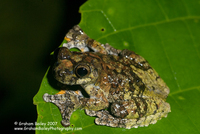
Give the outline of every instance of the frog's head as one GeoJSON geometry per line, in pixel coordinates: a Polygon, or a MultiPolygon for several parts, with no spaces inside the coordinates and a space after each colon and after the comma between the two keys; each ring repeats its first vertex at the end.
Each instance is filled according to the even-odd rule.
{"type": "Polygon", "coordinates": [[[92,60],[91,58],[87,56],[87,53],[76,52],[72,52],[68,49],[65,47],[61,47],[58,52],[57,57],[57,62],[55,63],[53,68],[54,76],[58,81],[64,84],[71,85],[83,85],[87,84],[94,83],[98,77],[98,75],[99,69],[95,68],[93,64],[92,66],[91,60],[92,60]]]}

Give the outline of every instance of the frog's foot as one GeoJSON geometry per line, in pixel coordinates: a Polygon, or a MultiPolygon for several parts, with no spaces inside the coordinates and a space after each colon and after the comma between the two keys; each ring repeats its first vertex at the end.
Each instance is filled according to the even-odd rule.
{"type": "Polygon", "coordinates": [[[79,91],[62,91],[64,90],[60,91],[58,94],[52,95],[47,94],[49,93],[45,93],[43,96],[44,101],[46,102],[50,102],[56,105],[59,109],[62,116],[63,121],[62,119],[61,123],[64,127],[68,127],[70,124],[70,122],[69,121],[71,116],[73,112],[74,111],[78,108],[80,103],[79,102],[79,98],[83,96],[80,96],[79,91]]]}
{"type": "Polygon", "coordinates": [[[129,129],[133,127],[137,128],[139,125],[135,122],[137,122],[137,119],[125,119],[114,117],[111,115],[110,115],[108,111],[99,111],[97,114],[98,118],[95,119],[95,123],[98,125],[103,125],[113,127],[117,127],[129,129]]]}
{"type": "Polygon", "coordinates": [[[120,119],[118,118],[116,118],[111,115],[110,115],[108,111],[98,111],[97,116],[99,117],[95,119],[95,123],[98,125],[104,125],[112,127],[119,127],[119,125],[120,119]]]}
{"type": "Polygon", "coordinates": [[[96,111],[85,109],[85,113],[90,116],[96,116],[98,111],[96,111]]]}
{"type": "Polygon", "coordinates": [[[66,33],[65,39],[67,42],[68,43],[64,43],[63,46],[63,47],[67,47],[69,49],[74,48],[78,48],[78,49],[82,51],[80,52],[88,52],[89,50],[89,49],[86,43],[86,40],[89,38],[78,25],[75,25],[72,29],[71,28],[67,34],[66,33]]]}
{"type": "Polygon", "coordinates": [[[94,52],[98,52],[104,54],[118,55],[121,51],[114,48],[107,43],[105,44],[101,44],[101,43],[96,41],[93,39],[89,38],[87,34],[77,25],[75,25],[72,29],[71,28],[67,34],[66,33],[65,40],[68,42],[63,44],[63,47],[67,47],[69,49],[74,48],[78,48],[82,52],[86,52],[90,51],[90,49],[94,51],[94,52]]]}

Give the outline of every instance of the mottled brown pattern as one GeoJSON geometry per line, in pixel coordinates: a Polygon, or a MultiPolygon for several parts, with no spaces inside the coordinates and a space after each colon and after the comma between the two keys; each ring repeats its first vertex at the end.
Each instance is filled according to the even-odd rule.
{"type": "Polygon", "coordinates": [[[160,119],[167,116],[170,111],[170,105],[165,101],[169,93],[169,89],[167,86],[157,73],[144,58],[132,51],[128,50],[118,50],[107,44],[102,44],[90,38],[77,26],[76,26],[68,32],[65,38],[68,42],[58,51],[58,58],[53,68],[54,70],[55,78],[61,83],[69,85],[81,85],[90,97],[88,98],[83,97],[80,91],[67,91],[54,95],[45,94],[43,97],[46,102],[51,102],[58,106],[61,112],[63,120],[62,122],[63,126],[69,126],[70,122],[68,122],[73,111],[79,108],[81,109],[85,109],[87,115],[96,116],[95,123],[98,125],[105,125],[113,127],[123,127],[129,129],[133,127],[137,128],[139,126],[147,126],[150,124],[154,124],[160,119]],[[72,52],[68,50],[75,47],[81,50],[81,52],[72,52]],[[111,111],[105,111],[106,107],[111,111]]]}

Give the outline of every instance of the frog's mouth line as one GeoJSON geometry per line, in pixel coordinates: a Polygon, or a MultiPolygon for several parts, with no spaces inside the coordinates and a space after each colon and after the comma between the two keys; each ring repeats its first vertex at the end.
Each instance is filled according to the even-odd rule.
{"type": "Polygon", "coordinates": [[[57,86],[58,84],[58,88],[56,89],[63,90],[68,90],[75,91],[79,90],[85,98],[90,98],[90,97],[84,89],[79,85],[66,85],[59,82],[58,82],[57,86]]]}

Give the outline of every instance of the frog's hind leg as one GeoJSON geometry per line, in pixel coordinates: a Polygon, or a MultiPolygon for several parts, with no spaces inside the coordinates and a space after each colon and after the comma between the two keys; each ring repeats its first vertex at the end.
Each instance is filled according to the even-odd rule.
{"type": "Polygon", "coordinates": [[[127,124],[130,122],[134,123],[133,121],[135,120],[136,123],[136,119],[125,119],[114,117],[111,115],[110,115],[108,111],[98,111],[97,114],[98,118],[95,119],[95,123],[98,125],[103,125],[113,127],[127,128],[128,129],[132,128],[132,125],[127,124]]]}
{"type": "Polygon", "coordinates": [[[154,124],[163,117],[167,117],[167,115],[171,110],[170,111],[170,106],[166,101],[165,103],[162,99],[156,98],[150,98],[146,99],[140,98],[135,98],[134,100],[114,102],[111,106],[111,114],[107,111],[100,111],[96,113],[96,116],[99,117],[95,119],[95,123],[99,125],[104,125],[114,127],[121,127],[129,129],[133,127],[137,128],[138,126],[143,127],[143,126],[147,126],[150,124],[154,124]]]}
{"type": "Polygon", "coordinates": [[[128,121],[125,121],[130,119],[126,119],[116,118],[109,114],[109,112],[105,110],[96,111],[85,109],[85,113],[90,116],[95,116],[99,117],[95,119],[95,123],[98,125],[104,125],[112,127],[121,127],[129,129],[128,125],[127,128],[124,123],[128,121]]]}
{"type": "Polygon", "coordinates": [[[137,119],[126,119],[114,117],[107,112],[109,111],[99,111],[97,114],[98,118],[95,119],[95,123],[98,125],[103,125],[113,127],[118,127],[123,128],[130,129],[134,127],[135,128],[147,126],[150,124],[154,124],[158,121],[156,120],[154,120],[154,116],[153,115],[148,117],[149,118],[144,117],[137,119]],[[150,122],[152,120],[155,122],[150,122]]]}

